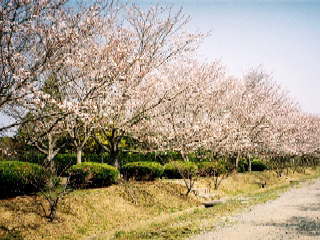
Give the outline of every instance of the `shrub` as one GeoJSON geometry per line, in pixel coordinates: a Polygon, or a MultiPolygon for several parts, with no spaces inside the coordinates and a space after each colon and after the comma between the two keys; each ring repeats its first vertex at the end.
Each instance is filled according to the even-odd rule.
{"type": "Polygon", "coordinates": [[[174,160],[181,160],[182,158],[181,154],[177,152],[149,152],[145,153],[129,152],[119,152],[119,157],[121,165],[122,166],[130,162],[157,162],[161,164],[164,164],[174,160]]]}
{"type": "Polygon", "coordinates": [[[44,168],[37,164],[25,162],[13,161],[0,161],[0,196],[3,197],[19,195],[24,194],[28,194],[36,192],[40,190],[45,186],[48,174],[44,168]]]}
{"type": "Polygon", "coordinates": [[[227,175],[230,170],[230,168],[228,164],[228,162],[219,160],[221,161],[203,162],[198,164],[199,170],[199,174],[204,177],[208,177],[212,178],[214,186],[214,189],[217,190],[220,185],[222,181],[227,175]]]}
{"type": "Polygon", "coordinates": [[[29,162],[35,163],[39,165],[43,165],[44,162],[46,158],[46,156],[45,154],[34,151],[26,151],[24,152],[18,156],[18,161],[29,162]]]}
{"type": "Polygon", "coordinates": [[[198,168],[197,164],[193,162],[177,161],[173,161],[165,165],[165,176],[168,178],[183,178],[184,182],[183,180],[185,186],[187,190],[185,194],[187,197],[189,194],[193,189],[193,187],[196,181],[198,172],[198,168]]]}
{"type": "Polygon", "coordinates": [[[68,172],[70,177],[70,182],[71,186],[83,188],[84,187],[99,187],[108,186],[115,183],[118,179],[119,175],[119,171],[114,167],[104,163],[85,162],[78,164],[71,167],[68,172]]]}
{"type": "Polygon", "coordinates": [[[251,164],[252,171],[263,171],[268,169],[268,165],[267,167],[266,163],[259,159],[254,159],[251,164]]]}
{"type": "Polygon", "coordinates": [[[238,165],[237,172],[242,173],[246,172],[247,170],[248,172],[248,168],[249,166],[247,160],[242,158],[242,159],[239,160],[238,165]]]}
{"type": "Polygon", "coordinates": [[[162,177],[163,173],[163,167],[160,163],[154,162],[133,162],[125,164],[122,168],[122,171],[126,179],[134,179],[138,181],[151,181],[157,178],[158,178],[162,177]]]}
{"type": "Polygon", "coordinates": [[[104,153],[100,154],[84,154],[82,158],[83,162],[91,162],[104,163],[108,163],[109,165],[109,157],[108,153],[104,153]]]}
{"type": "Polygon", "coordinates": [[[209,177],[213,176],[214,177],[219,176],[228,172],[228,167],[226,162],[222,161],[213,161],[211,162],[200,162],[198,163],[199,175],[203,177],[209,177]]]}
{"type": "MultiPolygon", "coordinates": [[[[54,159],[56,166],[57,174],[58,176],[63,175],[61,176],[66,175],[67,171],[69,168],[77,163],[77,157],[75,153],[68,153],[66,154],[57,154],[54,159]]],[[[82,157],[82,161],[85,162],[107,163],[109,163],[109,159],[108,154],[102,153],[104,154],[83,154],[82,157]]]]}
{"type": "Polygon", "coordinates": [[[63,176],[67,175],[67,173],[68,169],[77,163],[77,159],[76,154],[72,153],[69,153],[65,154],[57,154],[53,159],[55,164],[56,170],[58,176],[63,176]]]}
{"type": "Polygon", "coordinates": [[[186,175],[188,172],[188,176],[190,173],[195,175],[198,169],[197,164],[193,162],[177,161],[173,161],[166,164],[165,163],[164,170],[164,176],[170,179],[180,179],[186,177],[182,175],[186,175]]]}

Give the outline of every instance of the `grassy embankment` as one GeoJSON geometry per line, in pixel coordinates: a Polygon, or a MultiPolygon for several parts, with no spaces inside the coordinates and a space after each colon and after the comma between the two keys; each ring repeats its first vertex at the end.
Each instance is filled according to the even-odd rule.
{"type": "MultiPolygon", "coordinates": [[[[58,212],[59,219],[53,223],[49,223],[42,217],[43,213],[34,197],[19,197],[12,199],[0,200],[0,240],[59,239],[69,240],[82,239],[110,239],[125,240],[158,239],[184,239],[194,234],[213,229],[213,225],[224,217],[258,203],[262,203],[275,198],[282,192],[295,185],[296,181],[302,181],[320,176],[320,170],[309,170],[304,174],[291,174],[278,179],[273,172],[256,172],[241,174],[233,174],[223,181],[218,191],[210,190],[213,199],[225,198],[230,199],[223,204],[206,209],[202,206],[203,198],[192,195],[186,199],[182,194],[185,190],[181,182],[169,180],[160,180],[153,182],[121,184],[102,189],[80,190],[71,193],[62,203],[58,212]],[[267,188],[261,188],[257,183],[263,181],[267,182],[267,188]]],[[[198,182],[198,188],[207,187],[207,180],[201,178],[198,182]]]]}

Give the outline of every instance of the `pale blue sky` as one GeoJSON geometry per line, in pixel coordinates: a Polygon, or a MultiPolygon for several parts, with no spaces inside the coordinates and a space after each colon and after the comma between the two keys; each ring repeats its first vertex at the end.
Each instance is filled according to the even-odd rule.
{"type": "Polygon", "coordinates": [[[161,0],[139,0],[135,2],[146,4],[162,3],[177,6],[182,6],[192,19],[190,29],[196,29],[204,32],[211,31],[211,36],[205,40],[199,51],[201,59],[220,59],[226,66],[231,75],[240,76],[252,68],[261,65],[267,71],[273,75],[274,80],[280,83],[300,104],[303,111],[320,114],[320,43],[320,0],[307,1],[299,0],[282,1],[260,0],[161,0]]]}

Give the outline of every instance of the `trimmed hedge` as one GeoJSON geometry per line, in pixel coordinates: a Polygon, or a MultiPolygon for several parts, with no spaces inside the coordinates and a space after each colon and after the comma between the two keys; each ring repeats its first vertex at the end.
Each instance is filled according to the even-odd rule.
{"type": "Polygon", "coordinates": [[[161,164],[164,164],[174,160],[181,160],[182,158],[181,154],[177,152],[149,152],[145,153],[127,152],[122,152],[119,154],[119,158],[122,166],[123,166],[128,163],[133,162],[157,162],[161,164]]]}
{"type": "MultiPolygon", "coordinates": [[[[128,163],[133,162],[157,162],[161,164],[164,164],[168,162],[182,159],[181,154],[177,152],[150,152],[146,153],[126,152],[119,152],[118,158],[120,162],[120,166],[123,166],[128,163]]],[[[65,176],[67,171],[71,166],[76,164],[76,153],[64,153],[62,154],[57,154],[54,158],[55,165],[58,176],[65,176]]],[[[36,163],[40,165],[44,164],[46,157],[47,156],[43,154],[35,151],[25,152],[19,156],[19,161],[30,162],[36,163]]],[[[112,164],[109,154],[105,152],[101,154],[82,154],[82,162],[94,162],[112,164]]]]}
{"type": "Polygon", "coordinates": [[[198,163],[199,175],[203,177],[214,176],[212,177],[217,177],[228,172],[228,167],[226,162],[220,161],[214,161],[210,162],[200,162],[198,163]]]}
{"type": "Polygon", "coordinates": [[[42,189],[45,185],[47,180],[48,174],[46,170],[38,164],[25,162],[13,161],[0,161],[0,197],[5,197],[26,194],[34,193],[42,189]]]}
{"type": "Polygon", "coordinates": [[[125,179],[130,180],[128,179],[133,179],[139,181],[151,181],[157,178],[158,178],[162,177],[163,173],[163,167],[160,163],[154,162],[132,162],[124,165],[121,170],[123,174],[125,179]]]}
{"type": "Polygon", "coordinates": [[[17,160],[19,161],[26,162],[30,162],[35,163],[39,165],[42,165],[44,162],[46,158],[46,156],[45,154],[34,151],[26,151],[19,155],[17,160]]]}
{"type": "Polygon", "coordinates": [[[268,167],[265,162],[262,162],[264,161],[258,159],[254,159],[251,163],[251,167],[252,171],[263,171],[268,169],[268,167]]]}
{"type": "MultiPolygon", "coordinates": [[[[54,159],[56,166],[57,171],[57,175],[66,175],[68,169],[72,166],[77,164],[77,157],[75,153],[69,153],[65,154],[57,154],[54,159]]],[[[104,163],[108,163],[109,159],[107,154],[82,154],[82,162],[89,162],[104,163]]]]}
{"type": "Polygon", "coordinates": [[[177,161],[173,161],[166,164],[165,163],[164,170],[164,177],[171,179],[179,179],[183,178],[183,175],[190,174],[196,174],[198,170],[198,168],[197,164],[193,162],[177,161]]]}
{"type": "Polygon", "coordinates": [[[71,186],[78,188],[95,187],[99,187],[108,186],[112,184],[116,183],[119,177],[119,171],[114,167],[104,163],[86,162],[81,163],[71,167],[68,172],[70,177],[70,182],[71,186]]]}

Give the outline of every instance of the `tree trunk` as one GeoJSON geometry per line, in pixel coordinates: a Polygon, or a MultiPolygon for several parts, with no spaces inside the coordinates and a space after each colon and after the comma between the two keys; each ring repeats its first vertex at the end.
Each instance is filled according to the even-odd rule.
{"type": "Polygon", "coordinates": [[[81,157],[82,159],[82,150],[83,149],[79,148],[77,150],[77,164],[80,164],[82,162],[81,157]]]}
{"type": "Polygon", "coordinates": [[[250,157],[249,156],[248,163],[249,163],[248,166],[248,171],[251,172],[252,170],[252,166],[251,162],[252,162],[250,157]]]}
{"type": "Polygon", "coordinates": [[[120,136],[117,136],[117,129],[112,129],[111,135],[108,139],[109,143],[109,148],[110,158],[114,166],[118,169],[120,168],[120,164],[118,156],[119,152],[119,147],[118,149],[119,142],[121,138],[120,136]]]}
{"type": "Polygon", "coordinates": [[[120,168],[120,164],[118,156],[118,150],[116,146],[114,145],[113,147],[115,148],[110,149],[110,158],[112,161],[114,166],[118,169],[120,168]]]}
{"type": "Polygon", "coordinates": [[[235,165],[236,173],[238,171],[240,156],[239,152],[236,157],[235,165]]]}
{"type": "Polygon", "coordinates": [[[53,160],[54,156],[53,143],[52,136],[49,132],[48,135],[48,153],[47,158],[49,170],[52,175],[56,174],[55,173],[55,165],[53,160]]]}
{"type": "Polygon", "coordinates": [[[110,159],[114,166],[118,168],[119,168],[119,162],[117,157],[118,153],[117,154],[118,149],[117,145],[116,140],[115,138],[110,137],[109,142],[109,149],[110,159]]]}

